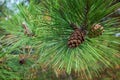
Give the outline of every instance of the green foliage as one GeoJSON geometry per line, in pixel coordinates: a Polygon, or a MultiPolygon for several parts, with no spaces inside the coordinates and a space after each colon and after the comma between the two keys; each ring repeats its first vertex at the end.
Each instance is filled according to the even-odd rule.
{"type": "Polygon", "coordinates": [[[47,20],[42,21],[43,25],[44,31],[46,31],[43,35],[44,37],[41,36],[41,40],[43,43],[39,44],[40,48],[38,49],[40,53],[40,57],[39,62],[42,64],[52,65],[55,68],[61,68],[59,69],[65,68],[68,73],[72,72],[71,71],[71,69],[78,70],[80,71],[85,69],[85,74],[87,74],[90,78],[91,76],[91,72],[94,71],[98,74],[99,70],[106,66],[106,67],[111,66],[111,67],[116,64],[117,64],[117,59],[114,55],[120,51],[116,50],[118,46],[116,46],[112,47],[108,45],[120,45],[120,38],[117,38],[113,35],[115,35],[115,33],[120,31],[119,22],[118,23],[119,18],[115,18],[107,19],[109,15],[113,13],[114,11],[120,7],[120,3],[113,4],[114,1],[112,0],[106,0],[108,1],[102,0],[90,0],[92,1],[86,0],[53,0],[44,0],[43,2],[42,0],[41,9],[42,11],[47,13],[49,14],[42,14],[45,16],[50,16],[51,18],[52,19],[48,22],[46,22],[47,20]],[[102,25],[104,27],[105,31],[101,36],[94,38],[89,38],[87,35],[85,42],[78,47],[73,49],[68,48],[67,43],[69,37],[72,31],[72,29],[70,27],[70,23],[74,23],[81,27],[84,27],[87,31],[89,34],[89,31],[92,25],[96,23],[98,23],[102,25]],[[117,30],[115,29],[116,27],[117,29],[117,30]]]}
{"type": "MultiPolygon", "coordinates": [[[[14,80],[12,79],[18,80],[22,80],[20,79],[27,80],[68,80],[71,76],[71,79],[76,80],[86,80],[85,75],[83,74],[78,74],[80,73],[77,74],[73,72],[69,75],[66,73],[66,76],[63,72],[62,74],[61,72],[62,76],[56,76],[55,71],[53,68],[49,68],[42,65],[44,67],[40,67],[42,66],[38,64],[36,65],[34,65],[35,61],[35,60],[34,56],[38,56],[36,55],[32,55],[31,57],[27,58],[26,59],[26,63],[22,65],[20,63],[19,65],[19,60],[20,60],[18,55],[8,55],[2,58],[4,59],[1,60],[0,58],[0,62],[2,61],[2,63],[0,63],[0,78],[2,80],[14,80]]],[[[119,69],[120,71],[119,67],[118,69],[114,68],[112,69],[106,68],[108,69],[104,69],[100,74],[99,77],[98,77],[94,75],[93,74],[93,79],[90,80],[97,80],[95,79],[100,80],[98,79],[103,80],[108,78],[109,79],[111,79],[113,78],[119,80],[120,78],[120,74],[119,69]]],[[[58,73],[60,73],[59,71],[58,73]]]]}
{"type": "MultiPolygon", "coordinates": [[[[11,18],[6,21],[4,21],[0,22],[2,26],[10,36],[6,36],[0,39],[0,43],[1,42],[3,47],[1,48],[5,49],[5,52],[2,51],[3,54],[8,54],[14,51],[21,53],[26,53],[24,47],[27,46],[31,46],[31,50],[27,53],[32,53],[32,51],[38,55],[39,56],[38,63],[41,65],[52,66],[52,68],[57,69],[64,69],[70,74],[72,69],[76,71],[83,72],[82,74],[87,75],[87,77],[93,78],[92,77],[92,72],[95,72],[98,76],[100,71],[105,67],[112,67],[117,64],[118,64],[119,59],[114,55],[119,54],[120,37],[114,37],[115,33],[120,31],[119,21],[119,17],[115,18],[110,18],[109,20],[108,16],[120,7],[120,3],[113,4],[113,0],[106,0],[108,1],[102,0],[44,0],[39,4],[35,5],[31,2],[29,6],[28,7],[24,7],[20,5],[18,7],[20,11],[21,12],[15,15],[12,15],[12,18],[11,18]],[[86,38],[85,42],[78,47],[73,49],[69,48],[68,49],[67,42],[70,35],[73,31],[70,25],[71,22],[81,27],[84,27],[88,33],[91,27],[94,23],[98,23],[102,25],[104,27],[105,31],[102,35],[95,38],[89,38],[86,34],[86,38]],[[25,22],[26,27],[27,26],[29,30],[32,34],[32,36],[29,36],[25,34],[23,26],[23,22],[25,22]]],[[[0,53],[0,57],[3,56],[0,53]]]]}
{"type": "Polygon", "coordinates": [[[27,70],[28,72],[29,70],[31,67],[31,66],[33,63],[32,59],[27,59],[25,64],[23,65],[19,64],[19,56],[13,55],[8,55],[5,57],[2,58],[6,58],[2,60],[2,63],[0,63],[0,79],[3,80],[7,80],[5,79],[10,80],[14,80],[12,79],[19,80],[27,78],[26,77],[27,70]]]}
{"type": "MultiPolygon", "coordinates": [[[[46,64],[52,65],[56,68],[62,68],[64,67],[69,74],[71,71],[71,69],[79,70],[86,69],[86,73],[90,76],[91,72],[89,71],[93,70],[98,71],[97,65],[93,65],[99,63],[100,63],[99,68],[102,63],[101,69],[104,66],[112,66],[111,62],[114,64],[118,63],[116,62],[117,58],[114,55],[119,52],[114,48],[108,47],[108,45],[112,45],[115,44],[120,45],[119,38],[115,38],[114,34],[116,33],[115,29],[114,28],[115,26],[119,26],[119,21],[118,23],[119,18],[108,19],[104,19],[106,18],[117,9],[120,7],[120,3],[112,4],[113,2],[113,0],[106,0],[108,1],[102,0],[90,0],[92,1],[86,0],[60,0],[44,0],[42,10],[47,12],[50,14],[46,15],[51,17],[51,21],[48,23],[44,22],[42,22],[46,24],[46,29],[48,28],[47,33],[46,31],[47,36],[43,35],[44,37],[43,43],[41,44],[39,49],[41,53],[40,59],[39,62],[42,62],[46,64]],[[69,37],[72,30],[70,27],[70,23],[72,22],[75,23],[81,27],[85,27],[88,32],[89,32],[89,30],[94,23],[99,23],[104,26],[105,30],[105,31],[102,36],[94,38],[89,38],[87,35],[86,37],[86,41],[78,47],[74,49],[72,49],[68,48],[67,44],[68,38],[69,37]]],[[[119,32],[120,28],[117,28],[119,32]]]]}
{"type": "Polygon", "coordinates": [[[26,46],[31,46],[33,49],[34,44],[36,44],[35,42],[39,40],[36,40],[40,38],[37,38],[33,37],[36,35],[37,31],[38,30],[40,25],[39,20],[40,19],[42,18],[38,15],[39,13],[40,12],[35,9],[37,7],[35,6],[25,7],[21,5],[18,6],[18,7],[20,11],[21,12],[15,15],[11,15],[12,18],[10,18],[7,20],[2,20],[0,23],[2,25],[1,27],[5,30],[7,34],[6,35],[8,36],[3,36],[5,37],[1,38],[0,42],[2,43],[3,47],[6,51],[3,53],[11,53],[13,51],[20,52],[18,53],[23,53],[23,52],[22,48],[26,46]],[[30,37],[29,37],[26,35],[24,33],[23,23],[25,23],[25,24],[32,33],[34,36],[30,37]]]}

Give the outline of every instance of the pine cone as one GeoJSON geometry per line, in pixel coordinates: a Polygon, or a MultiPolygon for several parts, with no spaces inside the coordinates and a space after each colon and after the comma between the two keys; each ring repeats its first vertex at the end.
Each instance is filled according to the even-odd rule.
{"type": "Polygon", "coordinates": [[[85,35],[85,31],[81,29],[78,28],[74,30],[74,31],[71,35],[68,41],[68,47],[70,48],[74,48],[78,46],[82,43],[84,43],[82,42],[86,39],[84,39],[85,35]]]}
{"type": "Polygon", "coordinates": [[[21,59],[20,61],[19,59],[19,64],[21,64],[21,65],[25,64],[26,60],[25,62],[25,59],[21,59]]]}
{"type": "Polygon", "coordinates": [[[102,27],[100,24],[94,24],[91,29],[89,33],[88,34],[89,37],[92,38],[102,35],[102,34],[104,31],[103,25],[102,27]]]}

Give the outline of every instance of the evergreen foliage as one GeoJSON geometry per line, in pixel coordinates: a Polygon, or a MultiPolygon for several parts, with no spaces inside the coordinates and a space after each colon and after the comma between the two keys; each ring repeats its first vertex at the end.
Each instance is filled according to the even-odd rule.
{"type": "Polygon", "coordinates": [[[21,5],[18,6],[20,13],[16,14],[17,15],[12,15],[12,18],[8,19],[9,20],[1,21],[0,24],[1,24],[3,29],[7,32],[7,34],[0,38],[0,40],[2,47],[0,57],[4,56],[5,54],[9,54],[14,52],[31,54],[33,53],[39,56],[39,60],[35,63],[39,63],[42,66],[46,66],[51,67],[56,70],[58,69],[63,70],[64,70],[69,74],[73,71],[80,72],[81,75],[85,75],[87,79],[88,77],[91,78],[94,75],[98,76],[100,71],[107,67],[112,67],[118,64],[119,64],[119,59],[116,55],[120,55],[120,48],[119,50],[120,42],[120,37],[115,37],[115,34],[120,31],[120,17],[109,18],[109,16],[119,8],[120,8],[120,3],[114,3],[115,0],[45,0],[41,1],[42,2],[38,4],[34,4],[33,0],[28,7],[24,7],[21,5]],[[73,28],[69,27],[71,23],[73,23],[77,26],[85,31],[86,31],[85,40],[82,44],[75,48],[69,48],[67,44],[70,36],[72,32],[74,32],[73,28]],[[89,37],[89,32],[90,34],[91,29],[94,24],[98,24],[105,28],[103,33],[102,31],[102,35],[94,37],[89,37]]]}

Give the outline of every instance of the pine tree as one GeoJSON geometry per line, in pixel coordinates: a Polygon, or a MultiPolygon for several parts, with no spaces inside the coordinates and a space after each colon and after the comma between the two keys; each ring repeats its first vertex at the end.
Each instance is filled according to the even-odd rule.
{"type": "Polygon", "coordinates": [[[118,47],[120,44],[120,39],[119,37],[115,37],[115,33],[120,31],[119,18],[120,17],[114,17],[109,19],[109,17],[113,12],[119,8],[120,8],[120,3],[114,3],[114,0],[61,0],[44,0],[40,3],[34,6],[31,0],[29,7],[24,7],[18,6],[21,12],[17,14],[12,16],[12,18],[6,21],[2,21],[3,26],[2,27],[10,34],[0,39],[2,44],[6,50],[6,51],[2,53],[6,54],[11,53],[11,52],[16,51],[20,53],[36,53],[39,57],[38,61],[36,62],[38,63],[42,66],[46,66],[51,67],[56,70],[61,69],[59,70],[63,70],[69,74],[73,71],[78,72],[80,72],[81,77],[82,76],[84,75],[88,80],[88,77],[91,78],[98,75],[100,71],[107,67],[112,67],[118,64],[119,60],[117,56],[120,52],[120,51],[118,47]],[[25,51],[27,46],[30,46],[29,50],[25,51]]]}

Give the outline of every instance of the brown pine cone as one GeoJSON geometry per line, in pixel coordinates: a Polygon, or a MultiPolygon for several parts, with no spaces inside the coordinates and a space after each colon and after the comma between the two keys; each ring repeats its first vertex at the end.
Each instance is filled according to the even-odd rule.
{"type": "Polygon", "coordinates": [[[70,48],[74,48],[78,46],[82,43],[84,43],[82,42],[86,39],[84,39],[85,35],[85,31],[82,30],[82,29],[76,28],[78,29],[75,29],[73,33],[71,35],[68,41],[68,47],[70,48]]]}

